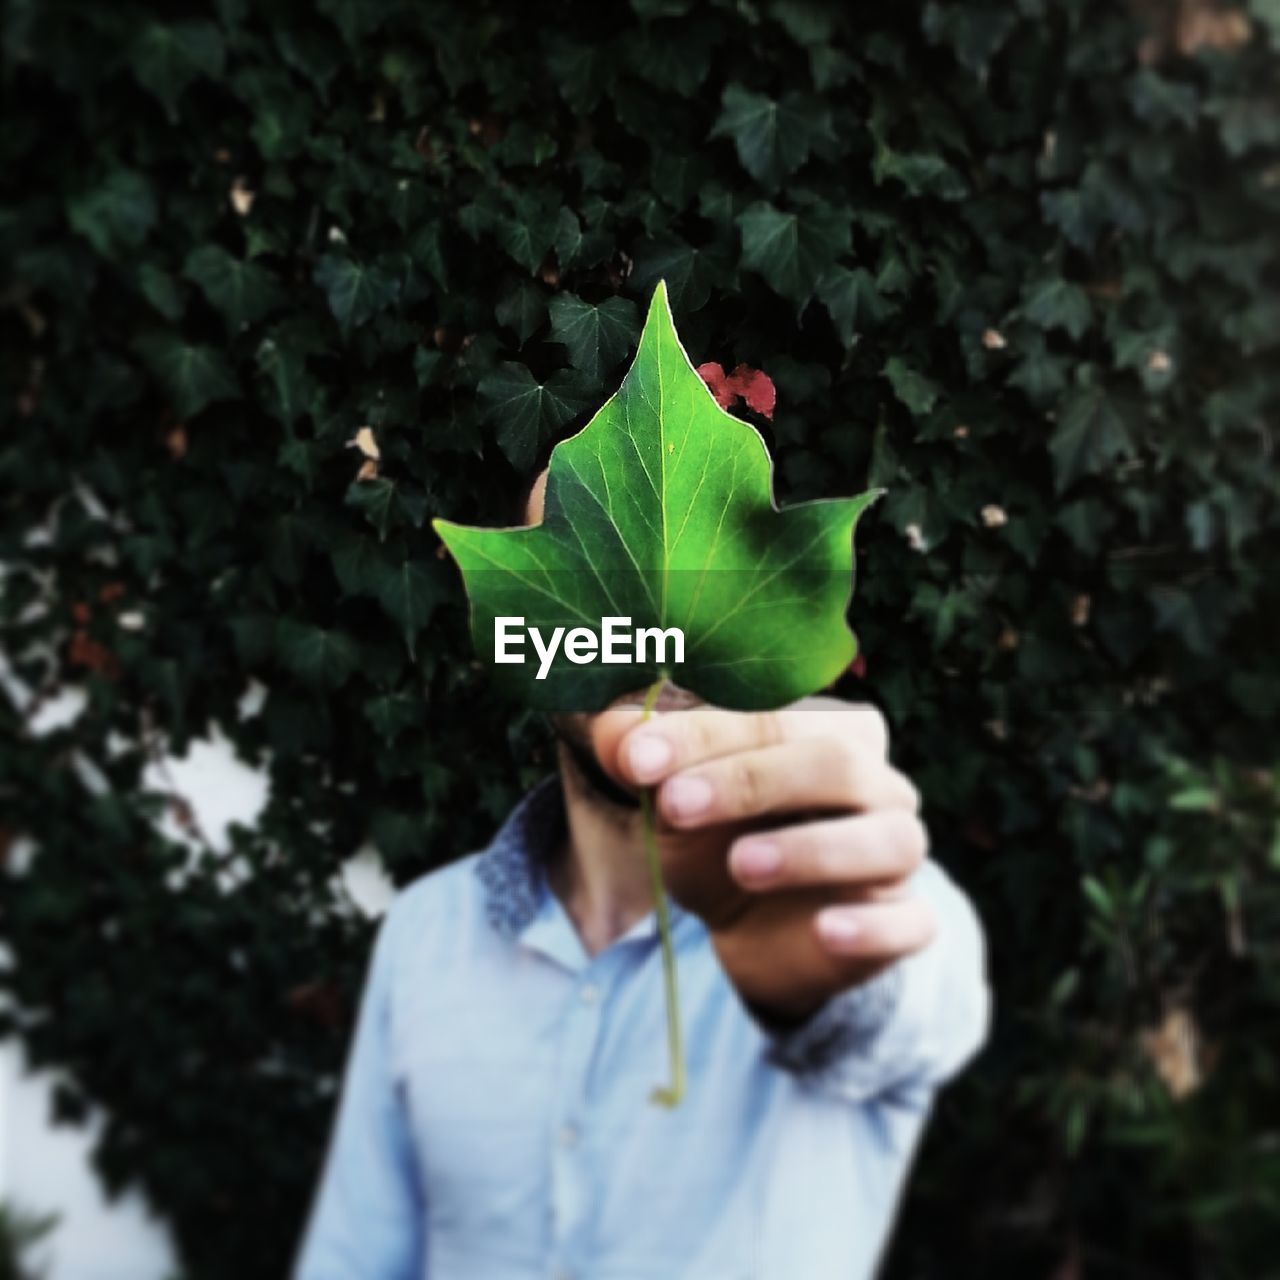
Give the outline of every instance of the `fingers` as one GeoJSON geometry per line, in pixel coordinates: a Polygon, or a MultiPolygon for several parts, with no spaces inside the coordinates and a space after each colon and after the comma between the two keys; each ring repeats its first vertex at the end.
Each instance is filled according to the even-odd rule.
{"type": "Polygon", "coordinates": [[[860,968],[870,962],[886,963],[923,950],[936,937],[937,921],[932,908],[922,898],[904,897],[888,901],[827,906],[814,916],[815,933],[824,951],[833,957],[857,961],[860,968]]]}
{"type": "Polygon", "coordinates": [[[601,760],[612,759],[622,780],[637,785],[653,785],[676,772],[726,755],[819,737],[851,738],[869,755],[887,758],[888,736],[884,718],[874,706],[850,704],[835,699],[814,697],[775,711],[748,713],[705,707],[669,712],[642,722],[634,707],[618,707],[600,716],[596,734],[601,760]]]}
{"type": "Polygon", "coordinates": [[[681,830],[743,820],[769,814],[830,809],[904,809],[917,812],[920,798],[914,786],[898,771],[848,737],[815,737],[736,753],[708,761],[667,778],[657,789],[657,808],[663,821],[681,830]]]}
{"type": "Polygon", "coordinates": [[[927,830],[917,816],[905,808],[894,808],[752,833],[735,840],[729,855],[729,869],[743,888],[755,891],[779,890],[813,886],[854,886],[893,883],[908,878],[922,862],[928,850],[927,830]]]}

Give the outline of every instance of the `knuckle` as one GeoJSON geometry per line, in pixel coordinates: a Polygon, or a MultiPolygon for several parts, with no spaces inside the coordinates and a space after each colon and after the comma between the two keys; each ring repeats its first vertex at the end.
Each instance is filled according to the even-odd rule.
{"type": "Polygon", "coordinates": [[[686,759],[705,759],[714,754],[716,734],[714,725],[708,721],[707,717],[691,713],[684,723],[680,746],[686,759]]]}
{"type": "Polygon", "coordinates": [[[760,746],[765,747],[774,746],[782,744],[786,737],[786,724],[783,713],[777,709],[756,713],[757,738],[760,746]]]}
{"type": "Polygon", "coordinates": [[[801,826],[790,833],[790,853],[796,879],[808,882],[821,883],[829,882],[834,879],[841,859],[831,841],[823,836],[820,831],[801,826]]]}
{"type": "Polygon", "coordinates": [[[735,801],[734,807],[740,811],[752,813],[761,811],[766,805],[768,783],[766,772],[759,762],[749,756],[744,755],[734,759],[730,767],[729,790],[735,801]]]}
{"type": "Polygon", "coordinates": [[[862,751],[853,740],[846,736],[822,742],[819,747],[820,759],[829,760],[839,779],[842,793],[848,800],[856,799],[861,793],[865,779],[865,758],[862,751]]]}

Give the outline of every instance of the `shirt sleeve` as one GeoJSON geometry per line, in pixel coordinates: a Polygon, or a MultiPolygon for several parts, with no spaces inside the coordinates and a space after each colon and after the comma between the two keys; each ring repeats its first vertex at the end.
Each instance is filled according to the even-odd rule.
{"type": "Polygon", "coordinates": [[[889,1096],[926,1096],[957,1073],[985,1042],[989,1028],[991,1005],[982,929],[971,903],[938,864],[928,860],[913,875],[912,890],[929,901],[938,916],[938,932],[930,946],[893,964],[868,981],[835,996],[800,1025],[783,1027],[748,1009],[768,1039],[768,1059],[781,1069],[856,1103],[889,1096]]]}
{"type": "Polygon", "coordinates": [[[348,1056],[340,1101],[331,1133],[324,1166],[291,1280],[416,1280],[420,1276],[424,1204],[403,1096],[392,1072],[390,980],[395,966],[396,940],[403,913],[394,902],[378,933],[361,999],[353,1043],[348,1056]]]}

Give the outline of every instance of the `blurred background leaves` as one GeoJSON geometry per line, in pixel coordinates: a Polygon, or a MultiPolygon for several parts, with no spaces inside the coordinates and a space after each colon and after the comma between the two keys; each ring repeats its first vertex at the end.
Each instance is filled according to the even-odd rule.
{"type": "Polygon", "coordinates": [[[0,936],[7,945],[5,1030],[62,1077],[61,1117],[106,1107],[95,1160],[107,1187],[140,1184],[174,1229],[189,1277],[281,1276],[316,1178],[370,932],[334,873],[368,839],[399,883],[477,846],[550,757],[540,725],[496,700],[472,662],[460,584],[439,556],[426,514],[502,524],[538,451],[612,392],[649,290],[664,277],[693,362],[763,368],[780,392],[768,435],[785,501],[888,485],[892,494],[863,530],[855,623],[866,662],[844,691],[880,703],[895,729],[895,761],[921,783],[936,856],[974,893],[989,931],[998,1020],[991,1047],[940,1103],[886,1268],[891,1277],[1257,1277],[1274,1273],[1280,1194],[1280,873],[1275,572],[1280,316],[1280,17],[1275,4],[1080,0],[853,8],[819,0],[639,0],[545,11],[494,1],[147,5],[11,0],[4,10],[0,627],[11,676],[0,699],[0,936]],[[272,784],[261,819],[222,850],[161,835],[157,815],[191,816],[182,796],[142,780],[158,752],[183,750],[214,721],[272,784]],[[70,686],[87,695],[79,716],[37,735],[36,710],[70,686]]]}

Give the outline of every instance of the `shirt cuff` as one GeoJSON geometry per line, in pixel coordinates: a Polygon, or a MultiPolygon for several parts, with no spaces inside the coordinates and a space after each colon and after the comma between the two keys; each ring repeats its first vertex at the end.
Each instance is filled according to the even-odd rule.
{"type": "Polygon", "coordinates": [[[800,1024],[780,1023],[749,1002],[745,1004],[747,1011],[769,1040],[766,1057],[772,1064],[789,1073],[806,1077],[819,1075],[849,1058],[867,1054],[894,1013],[899,1001],[903,977],[902,964],[894,963],[872,978],[829,999],[800,1024]]]}

